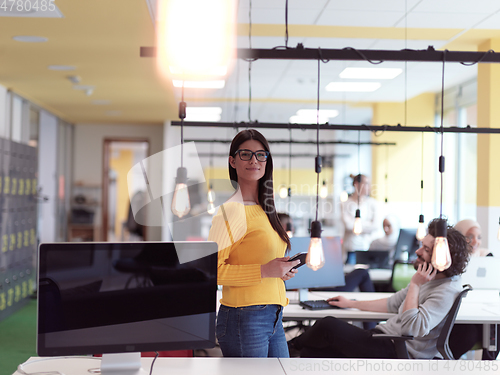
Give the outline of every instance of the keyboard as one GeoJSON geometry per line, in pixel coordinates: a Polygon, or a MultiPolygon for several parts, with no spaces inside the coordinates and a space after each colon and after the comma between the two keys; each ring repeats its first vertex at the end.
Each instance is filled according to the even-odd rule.
{"type": "Polygon", "coordinates": [[[311,300],[307,301],[300,301],[299,303],[303,308],[312,310],[329,309],[338,309],[341,307],[331,305],[325,300],[311,300]]]}

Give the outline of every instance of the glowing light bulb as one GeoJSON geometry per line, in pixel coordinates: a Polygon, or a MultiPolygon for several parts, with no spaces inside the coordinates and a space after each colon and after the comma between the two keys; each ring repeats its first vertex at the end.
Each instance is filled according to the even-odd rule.
{"type": "Polygon", "coordinates": [[[353,229],[353,233],[356,235],[358,235],[362,233],[362,226],[360,214],[360,210],[358,208],[356,211],[353,229]]]}
{"type": "Polygon", "coordinates": [[[207,206],[207,212],[212,215],[213,214],[214,214],[216,210],[215,211],[215,207],[213,203],[211,202],[209,202],[207,206]]]}
{"type": "Polygon", "coordinates": [[[417,229],[416,236],[417,240],[422,241],[425,237],[427,233],[427,229],[424,222],[424,217],[425,216],[421,215],[419,217],[419,223],[417,229]]]}
{"type": "Polygon", "coordinates": [[[183,167],[179,167],[177,171],[176,184],[175,189],[172,200],[171,209],[172,213],[180,218],[186,215],[191,209],[189,196],[188,189],[186,184],[187,180],[187,169],[183,167]]]}
{"type": "Polygon", "coordinates": [[[288,196],[288,192],[287,188],[283,185],[280,187],[279,194],[280,198],[284,199],[285,198],[288,196]]]}
{"type": "Polygon", "coordinates": [[[311,224],[311,240],[309,245],[308,252],[306,258],[306,265],[314,271],[316,271],[324,266],[325,260],[323,248],[321,238],[321,223],[318,221],[313,221],[311,224]]]}
{"type": "Polygon", "coordinates": [[[213,203],[215,202],[215,198],[216,196],[211,184],[209,185],[209,189],[207,193],[207,198],[208,202],[213,203]]]}
{"type": "Polygon", "coordinates": [[[446,236],[447,229],[446,228],[446,220],[441,220],[437,222],[436,231],[436,235],[431,262],[434,268],[441,272],[447,269],[451,266],[452,262],[448,242],[446,236]]]}
{"type": "Polygon", "coordinates": [[[321,198],[327,198],[328,194],[328,187],[325,180],[323,183],[320,189],[320,190],[319,194],[321,198]]]}
{"type": "Polygon", "coordinates": [[[341,192],[340,197],[340,201],[342,202],[346,202],[348,199],[348,195],[347,190],[346,192],[345,190],[341,192]]]}

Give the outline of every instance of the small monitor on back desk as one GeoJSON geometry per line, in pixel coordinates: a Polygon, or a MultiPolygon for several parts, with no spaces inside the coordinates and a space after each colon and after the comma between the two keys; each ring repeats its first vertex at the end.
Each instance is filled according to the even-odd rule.
{"type": "Polygon", "coordinates": [[[356,260],[356,264],[363,264],[368,266],[373,269],[388,269],[392,268],[390,261],[390,252],[386,250],[370,250],[366,251],[355,251],[356,260]]]}
{"type": "MultiPolygon", "coordinates": [[[[325,265],[315,272],[306,265],[298,269],[298,273],[291,279],[285,282],[286,290],[297,289],[302,290],[310,288],[330,287],[341,286],[345,285],[343,266],[341,245],[339,237],[323,237],[322,241],[325,257],[325,265]]],[[[300,252],[307,252],[310,241],[310,237],[291,237],[291,247],[290,256],[300,252]]],[[[308,297],[301,298],[301,300],[308,297]]]]}
{"type": "Polygon", "coordinates": [[[394,259],[401,259],[402,254],[407,251],[408,255],[408,259],[414,259],[416,250],[419,248],[419,242],[416,238],[416,234],[417,230],[415,229],[402,228],[400,231],[394,255],[394,259]]]}

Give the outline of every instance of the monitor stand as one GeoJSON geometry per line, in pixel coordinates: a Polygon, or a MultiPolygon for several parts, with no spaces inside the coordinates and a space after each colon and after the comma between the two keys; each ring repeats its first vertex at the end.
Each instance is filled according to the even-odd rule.
{"type": "Polygon", "coordinates": [[[101,366],[101,375],[146,375],[147,373],[142,369],[141,364],[141,352],[133,352],[131,353],[105,354],[102,355],[101,366]]]}
{"type": "Polygon", "coordinates": [[[299,301],[305,301],[309,300],[309,290],[306,288],[300,288],[299,290],[298,288],[299,297],[299,301]]]}

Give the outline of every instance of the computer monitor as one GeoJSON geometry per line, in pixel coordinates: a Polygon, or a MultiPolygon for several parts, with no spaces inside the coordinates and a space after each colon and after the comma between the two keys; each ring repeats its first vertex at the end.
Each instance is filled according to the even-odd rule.
{"type": "MultiPolygon", "coordinates": [[[[316,271],[314,271],[305,265],[299,268],[297,274],[291,279],[285,282],[286,290],[297,289],[303,289],[341,286],[345,285],[340,237],[323,237],[322,241],[325,257],[325,263],[323,267],[316,271]]],[[[309,237],[291,237],[291,248],[290,255],[302,252],[307,252],[311,238],[309,237]]]]}
{"type": "Polygon", "coordinates": [[[408,252],[408,259],[411,259],[415,257],[415,253],[419,246],[419,242],[416,238],[417,229],[413,229],[401,228],[400,231],[394,255],[394,259],[401,259],[401,253],[408,252]]]}
{"type": "MultiPolygon", "coordinates": [[[[160,242],[96,243],[42,243],[39,247],[37,352],[41,356],[81,355],[108,353],[134,353],[139,369],[133,368],[129,374],[140,372],[140,352],[210,348],[215,346],[216,296],[217,290],[217,244],[213,242],[160,242]]],[[[116,366],[123,367],[121,356],[103,354],[101,371],[116,371],[116,366]],[[117,360],[108,365],[109,358],[117,360]]]]}

